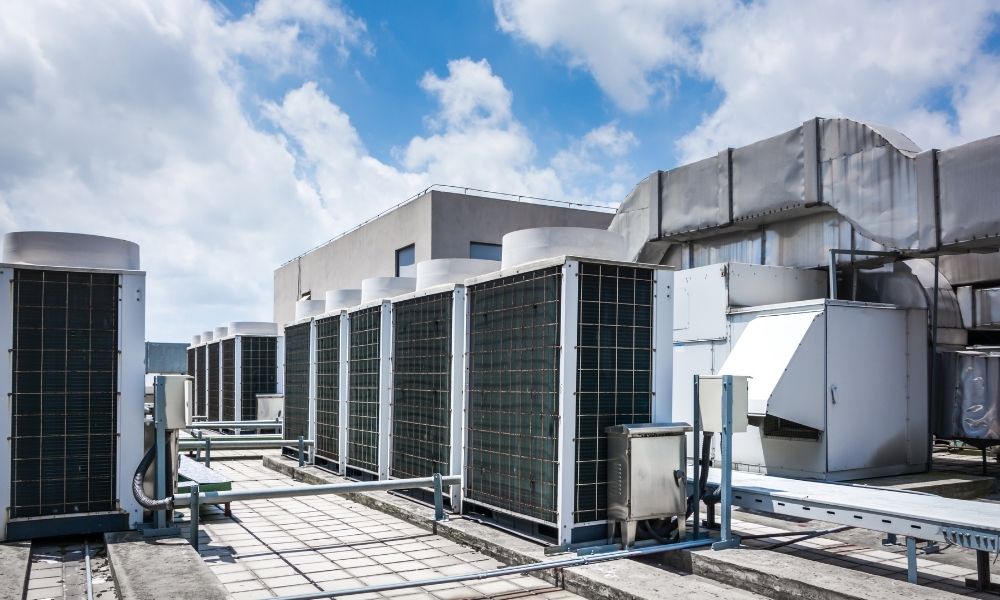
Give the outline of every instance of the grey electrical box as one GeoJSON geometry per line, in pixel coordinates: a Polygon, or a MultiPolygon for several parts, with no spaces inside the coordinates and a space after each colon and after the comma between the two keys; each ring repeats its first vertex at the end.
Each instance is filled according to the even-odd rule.
{"type": "Polygon", "coordinates": [[[642,520],[678,517],[678,532],[684,535],[687,500],[686,453],[686,433],[693,429],[686,423],[616,425],[605,429],[608,439],[608,506],[609,538],[613,538],[616,524],[621,526],[623,547],[628,548],[634,543],[637,523],[642,520]]]}

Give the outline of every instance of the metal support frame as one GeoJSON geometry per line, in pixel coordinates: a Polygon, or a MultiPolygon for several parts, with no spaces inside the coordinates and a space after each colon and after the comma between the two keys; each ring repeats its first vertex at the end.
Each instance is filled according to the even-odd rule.
{"type": "Polygon", "coordinates": [[[248,429],[252,430],[271,429],[283,429],[283,423],[281,420],[267,421],[245,421],[238,420],[234,421],[206,421],[194,422],[184,427],[188,430],[215,429],[248,429]]]}
{"type": "Polygon", "coordinates": [[[700,385],[699,386],[700,378],[697,374],[693,376],[694,393],[693,398],[694,403],[693,408],[694,412],[693,417],[693,470],[694,474],[693,511],[693,524],[692,535],[693,539],[698,539],[700,535],[700,515],[701,493],[700,471],[701,467],[701,455],[699,443],[701,432],[700,385]]]}
{"type": "MultiPolygon", "coordinates": [[[[167,456],[168,452],[166,422],[165,376],[156,375],[153,382],[154,395],[153,412],[155,459],[154,468],[154,498],[160,500],[169,496],[174,490],[168,489],[167,472],[167,456]]],[[[168,517],[166,510],[155,510],[153,514],[153,521],[151,525],[142,526],[143,536],[148,537],[178,534],[179,530],[168,517]]]]}
{"type": "Polygon", "coordinates": [[[462,476],[443,476],[438,473],[431,477],[407,479],[397,479],[317,485],[201,492],[196,484],[192,484],[190,493],[178,494],[173,497],[175,507],[190,506],[191,512],[189,538],[194,548],[198,550],[198,512],[201,504],[224,504],[232,502],[323,495],[342,495],[365,492],[402,490],[431,487],[435,488],[435,522],[447,520],[443,507],[443,486],[462,485],[462,476]]]}
{"type": "Polygon", "coordinates": [[[732,489],[732,423],[733,401],[733,375],[724,375],[722,379],[723,394],[722,403],[722,447],[721,496],[721,517],[720,540],[712,544],[714,551],[739,547],[740,543],[739,538],[732,533],[731,527],[733,494],[732,489]]]}

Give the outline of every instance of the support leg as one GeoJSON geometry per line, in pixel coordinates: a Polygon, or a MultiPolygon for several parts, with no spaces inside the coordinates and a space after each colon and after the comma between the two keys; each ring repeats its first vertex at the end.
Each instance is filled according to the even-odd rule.
{"type": "Polygon", "coordinates": [[[909,583],[917,584],[918,580],[918,576],[916,552],[916,539],[912,537],[906,537],[907,569],[907,579],[909,583]]]}
{"type": "Polygon", "coordinates": [[[991,555],[989,551],[977,550],[976,553],[977,575],[976,579],[966,578],[966,586],[980,592],[990,592],[996,594],[1000,594],[1000,585],[994,584],[991,580],[990,566],[991,562],[990,557],[991,555]]]}
{"type": "Polygon", "coordinates": [[[622,543],[623,549],[628,549],[634,546],[636,537],[637,525],[637,521],[626,521],[622,523],[622,543]]]}

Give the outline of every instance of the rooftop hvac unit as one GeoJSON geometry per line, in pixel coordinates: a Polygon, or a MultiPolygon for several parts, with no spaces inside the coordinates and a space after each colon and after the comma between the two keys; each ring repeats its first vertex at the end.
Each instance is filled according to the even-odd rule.
{"type": "MultiPolygon", "coordinates": [[[[465,330],[465,287],[459,283],[468,277],[497,270],[500,264],[496,261],[463,259],[440,259],[421,262],[416,265],[418,291],[392,299],[392,397],[390,423],[390,461],[389,476],[395,478],[424,478],[436,473],[461,475],[461,468],[465,330]]],[[[460,502],[460,490],[455,486],[450,499],[452,507],[458,509],[460,502]]]]}
{"type": "Polygon", "coordinates": [[[221,342],[214,340],[208,343],[206,352],[207,356],[206,367],[206,391],[207,413],[209,421],[220,421],[220,416],[221,378],[220,374],[221,368],[221,355],[220,348],[221,342]]]}
{"type": "Polygon", "coordinates": [[[0,396],[8,399],[9,412],[0,419],[0,437],[5,449],[0,466],[0,539],[10,540],[126,529],[142,520],[142,512],[130,490],[133,473],[143,454],[143,428],[145,273],[139,271],[139,248],[135,243],[103,237],[62,233],[22,232],[5,235],[2,274],[11,284],[0,287],[0,345],[10,349],[10,359],[0,363],[0,396]]]}
{"type": "Polygon", "coordinates": [[[392,331],[391,326],[391,303],[386,298],[414,291],[416,279],[380,277],[362,280],[361,299],[365,304],[347,312],[347,354],[348,370],[346,413],[346,455],[342,458],[346,470],[353,470],[360,474],[384,479],[388,477],[389,447],[389,418],[392,389],[391,372],[392,331]]]}
{"type": "Polygon", "coordinates": [[[221,342],[221,420],[226,421],[246,421],[257,420],[257,394],[272,394],[280,392],[282,388],[280,378],[283,371],[278,363],[283,352],[283,338],[278,335],[277,324],[269,322],[231,322],[226,330],[221,342]]]}
{"type": "Polygon", "coordinates": [[[607,260],[566,256],[538,261],[466,281],[468,306],[465,441],[465,476],[463,484],[463,510],[481,512],[496,521],[563,544],[604,537],[607,525],[607,427],[669,420],[671,386],[672,272],[666,268],[607,260]]]}
{"type": "Polygon", "coordinates": [[[348,339],[348,322],[344,312],[345,307],[357,305],[360,301],[361,291],[357,289],[339,289],[326,292],[322,314],[316,314],[312,324],[312,348],[310,352],[312,381],[311,390],[310,434],[316,441],[314,460],[318,464],[343,475],[346,464],[342,459],[346,452],[346,392],[342,391],[341,383],[347,381],[347,346],[341,341],[348,339]]]}

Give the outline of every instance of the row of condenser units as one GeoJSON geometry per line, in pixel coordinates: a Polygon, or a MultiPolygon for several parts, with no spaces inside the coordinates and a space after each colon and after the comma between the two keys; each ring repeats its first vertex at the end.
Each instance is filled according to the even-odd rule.
{"type": "Polygon", "coordinates": [[[540,235],[545,243],[532,250],[510,251],[505,237],[504,261],[435,260],[417,264],[415,279],[379,278],[363,281],[361,289],[328,292],[326,301],[300,301],[297,321],[285,327],[285,438],[315,438],[315,462],[339,473],[362,478],[416,478],[436,474],[463,474],[463,485],[448,496],[453,509],[482,515],[525,532],[564,543],[605,536],[607,515],[607,426],[669,420],[671,387],[672,271],[618,260],[612,233],[598,231],[574,241],[575,231],[519,232],[521,245],[540,235]],[[574,258],[572,254],[603,255],[599,258],[574,258]]]}
{"type": "Polygon", "coordinates": [[[284,354],[284,338],[280,335],[278,325],[272,322],[231,322],[226,326],[222,326],[195,336],[187,352],[188,373],[194,377],[193,388],[192,417],[197,420],[233,422],[238,421],[254,421],[265,416],[258,406],[259,397],[282,393],[284,371],[281,364],[284,354]]]}

